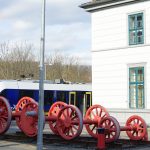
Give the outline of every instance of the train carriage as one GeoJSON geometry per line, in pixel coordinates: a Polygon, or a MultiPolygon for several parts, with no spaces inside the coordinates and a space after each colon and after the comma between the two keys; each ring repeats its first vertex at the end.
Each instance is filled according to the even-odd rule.
{"type": "MultiPolygon", "coordinates": [[[[50,82],[45,82],[44,85],[44,108],[45,112],[47,112],[52,104],[57,101],[62,101],[68,104],[72,104],[77,106],[81,111],[84,114],[88,108],[92,105],[92,95],[91,84],[58,84],[50,82]]],[[[9,102],[12,110],[15,110],[15,107],[19,99],[20,99],[23,97],[27,96],[32,98],[38,102],[39,96],[39,85],[38,81],[26,80],[1,80],[0,83],[0,95],[3,96],[8,99],[9,102]]]]}

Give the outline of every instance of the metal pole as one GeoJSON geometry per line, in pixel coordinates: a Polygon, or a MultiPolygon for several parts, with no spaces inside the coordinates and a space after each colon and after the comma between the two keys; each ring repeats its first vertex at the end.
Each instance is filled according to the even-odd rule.
{"type": "Polygon", "coordinates": [[[45,72],[44,70],[45,74],[45,81],[46,79],[46,73],[47,69],[46,71],[47,67],[46,69],[47,65],[46,67],[47,64],[44,64],[45,68],[45,72]]]}
{"type": "Polygon", "coordinates": [[[40,58],[40,64],[39,68],[40,66],[39,74],[40,72],[39,87],[39,101],[38,118],[38,129],[37,146],[37,150],[42,150],[43,146],[43,133],[44,117],[44,113],[43,115],[44,111],[44,68],[45,70],[44,65],[44,60],[45,44],[45,12],[46,0],[42,0],[42,26],[41,37],[41,41],[40,58]]]}

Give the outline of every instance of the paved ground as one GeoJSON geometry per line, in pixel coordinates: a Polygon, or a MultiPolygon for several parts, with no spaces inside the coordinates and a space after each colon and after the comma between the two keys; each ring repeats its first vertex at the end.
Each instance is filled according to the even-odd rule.
{"type": "MultiPolygon", "coordinates": [[[[36,150],[37,148],[36,142],[34,141],[28,142],[30,141],[26,142],[28,141],[20,142],[14,142],[10,140],[0,140],[0,150],[36,150]]],[[[81,147],[77,145],[73,145],[73,146],[70,144],[67,145],[63,144],[55,143],[51,144],[52,143],[48,144],[44,144],[43,149],[44,150],[88,150],[86,149],[91,150],[95,150],[95,147],[91,148],[87,148],[81,147]]],[[[145,146],[133,147],[129,148],[125,147],[121,148],[114,148],[112,147],[106,149],[110,150],[150,150],[150,145],[148,146],[143,145],[145,146]]],[[[12,133],[20,130],[15,126],[15,123],[12,123],[11,127],[6,134],[8,133],[12,133]]],[[[48,124],[45,128],[44,133],[50,133],[50,128],[49,130],[48,124]]],[[[127,138],[126,134],[124,133],[122,134],[121,135],[122,138],[127,138]]],[[[84,133],[83,131],[82,136],[87,136],[87,133],[84,129],[84,133]]],[[[150,130],[148,130],[149,132],[149,138],[150,136],[150,130]]]]}
{"type": "MultiPolygon", "coordinates": [[[[30,143],[32,144],[28,143],[22,143],[7,141],[4,140],[0,141],[0,150],[36,150],[37,146],[36,148],[36,144],[30,143]]],[[[91,150],[95,150],[95,148],[87,148],[73,147],[65,145],[44,145],[43,148],[43,150],[88,150],[86,149],[91,150]]],[[[150,147],[142,147],[136,148],[138,147],[134,148],[134,147],[132,148],[110,148],[107,150],[150,150],[150,147]]]]}
{"type": "MultiPolygon", "coordinates": [[[[31,144],[27,143],[29,144],[21,143],[14,142],[8,141],[0,141],[0,150],[36,150],[37,146],[36,148],[36,144],[31,144]]],[[[55,145],[44,145],[43,150],[71,150],[69,149],[74,150],[78,150],[76,149],[81,150],[86,150],[82,148],[73,148],[69,146],[70,147],[68,147],[64,145],[65,146],[55,145]]]]}

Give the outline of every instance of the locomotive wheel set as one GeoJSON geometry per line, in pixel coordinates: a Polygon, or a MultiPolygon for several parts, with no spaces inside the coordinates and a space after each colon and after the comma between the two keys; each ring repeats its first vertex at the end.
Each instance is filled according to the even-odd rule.
{"type": "MultiPolygon", "coordinates": [[[[81,134],[84,124],[87,131],[92,137],[96,138],[98,137],[97,128],[99,127],[105,129],[105,139],[106,143],[115,142],[119,137],[121,131],[126,131],[128,137],[132,140],[148,140],[147,130],[147,126],[144,120],[140,116],[134,115],[129,117],[124,127],[120,126],[118,121],[114,117],[110,116],[106,109],[100,105],[94,105],[89,108],[86,113],[84,119],[79,109],[75,106],[67,104],[63,102],[55,102],[51,107],[48,113],[48,116],[44,116],[44,111],[43,116],[45,123],[48,123],[50,128],[53,132],[55,134],[59,135],[63,138],[67,140],[71,140],[79,136],[81,134]]],[[[6,98],[0,96],[0,135],[5,133],[9,129],[11,122],[11,120],[15,119],[16,123],[20,130],[30,137],[33,137],[37,135],[38,127],[37,129],[38,115],[38,104],[33,98],[25,97],[21,98],[16,106],[15,112],[12,112],[9,104],[6,98]]]]}

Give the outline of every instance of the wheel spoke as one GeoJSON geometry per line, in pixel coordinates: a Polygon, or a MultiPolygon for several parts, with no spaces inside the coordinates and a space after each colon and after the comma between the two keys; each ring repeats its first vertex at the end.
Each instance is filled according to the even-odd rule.
{"type": "Polygon", "coordinates": [[[99,115],[101,118],[102,113],[102,109],[100,109],[100,113],[99,115]]]}
{"type": "Polygon", "coordinates": [[[61,114],[64,116],[64,119],[68,118],[67,117],[65,113],[67,112],[65,111],[61,114]]]}
{"type": "Polygon", "coordinates": [[[107,116],[105,113],[103,116],[100,117],[103,118],[107,116]]]}
{"type": "Polygon", "coordinates": [[[96,114],[98,117],[98,108],[96,108],[96,114]]]}
{"type": "Polygon", "coordinates": [[[73,127],[76,131],[77,130],[79,129],[74,125],[72,125],[72,129],[73,127]]]}
{"type": "Polygon", "coordinates": [[[91,116],[92,114],[95,119],[96,115],[95,114],[92,110],[91,112],[91,116]]]}
{"type": "MultiPolygon", "coordinates": [[[[69,116],[71,119],[72,115],[74,118],[73,114],[76,114],[75,113],[72,109],[69,116]]],[[[75,116],[76,116],[77,115],[75,115],[75,116]]]]}
{"type": "Polygon", "coordinates": [[[77,114],[76,114],[71,118],[72,122],[73,120],[77,120],[78,118],[77,114]]]}
{"type": "Polygon", "coordinates": [[[111,123],[110,119],[109,121],[108,119],[108,125],[110,128],[111,123]]]}
{"type": "Polygon", "coordinates": [[[72,134],[73,137],[75,135],[72,128],[70,128],[70,130],[72,134]]]}
{"type": "Polygon", "coordinates": [[[96,125],[94,124],[91,130],[93,131],[96,127],[96,125]]]}
{"type": "Polygon", "coordinates": [[[66,109],[66,116],[69,117],[71,113],[70,114],[70,109],[68,109],[70,108],[66,109]]]}

